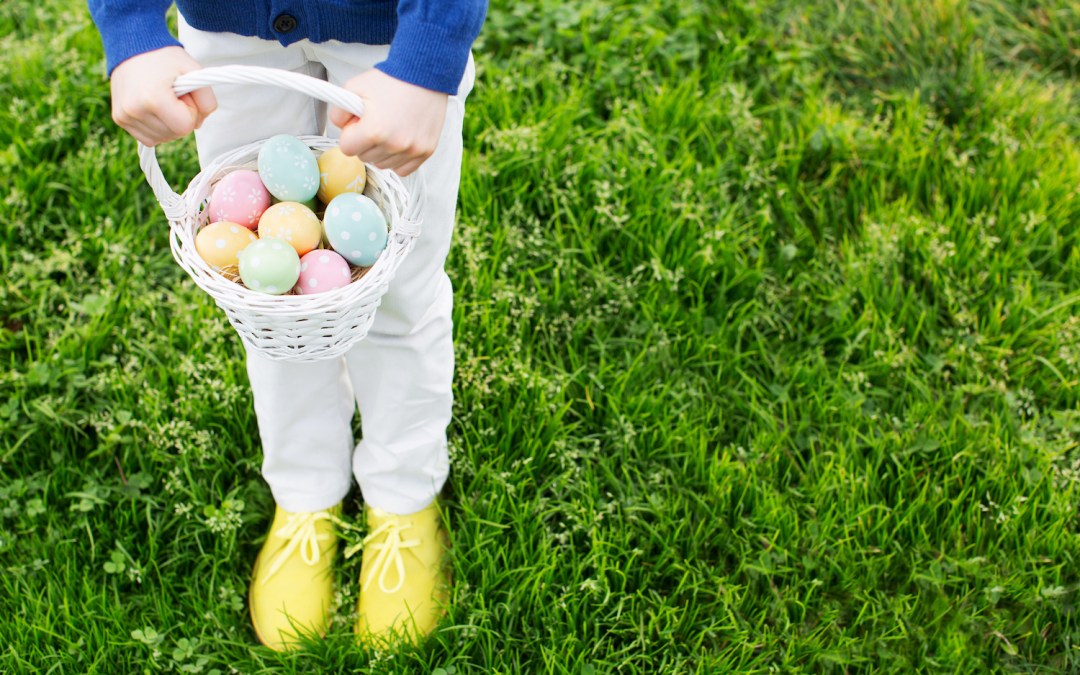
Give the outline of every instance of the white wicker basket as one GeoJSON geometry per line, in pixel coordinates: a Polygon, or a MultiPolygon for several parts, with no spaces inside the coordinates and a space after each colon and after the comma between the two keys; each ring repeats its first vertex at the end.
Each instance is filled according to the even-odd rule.
{"type": "MultiPolygon", "coordinates": [[[[413,247],[420,232],[423,186],[418,171],[404,181],[394,173],[368,166],[368,182],[364,193],[380,205],[391,227],[387,246],[373,266],[346,287],[318,294],[274,296],[250,290],[213,270],[195,251],[195,234],[206,219],[205,207],[213,185],[224,175],[239,168],[254,168],[262,141],[238,148],[219,157],[195,177],[181,196],[174,192],[161,172],[154,149],[138,144],[140,164],[170,224],[170,245],[174,258],[189,275],[223,309],[245,345],[275,360],[314,361],[340,356],[367,334],[382,298],[400,264],[413,247]]],[[[178,96],[205,86],[242,83],[270,85],[299,91],[359,115],[363,113],[362,99],[339,87],[305,75],[273,69],[243,66],[224,66],[196,71],[179,77],[173,87],[178,96]]],[[[317,152],[336,146],[338,141],[320,136],[301,136],[301,140],[317,152]]]]}

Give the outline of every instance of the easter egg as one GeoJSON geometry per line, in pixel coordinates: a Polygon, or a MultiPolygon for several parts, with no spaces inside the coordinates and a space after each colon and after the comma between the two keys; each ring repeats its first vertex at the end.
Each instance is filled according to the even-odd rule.
{"type": "Polygon", "coordinates": [[[234,222],[220,221],[210,224],[200,229],[195,238],[196,251],[210,266],[219,271],[223,268],[237,264],[239,253],[252,243],[258,240],[255,234],[247,228],[234,222]]]}
{"type": "Polygon", "coordinates": [[[270,206],[271,197],[261,180],[257,172],[249,170],[239,170],[228,174],[218,182],[214,188],[207,208],[210,222],[227,221],[240,224],[250,229],[255,228],[262,213],[270,206]]]}
{"type": "Polygon", "coordinates": [[[315,213],[301,203],[282,201],[268,208],[262,216],[258,224],[259,238],[275,237],[287,241],[301,256],[318,247],[322,237],[322,225],[315,213]]]}
{"type": "Polygon", "coordinates": [[[331,250],[313,250],[302,257],[299,279],[295,289],[299,294],[311,294],[324,292],[346,286],[351,282],[351,270],[346,260],[339,254],[331,250]]]}
{"type": "Polygon", "coordinates": [[[387,245],[388,235],[386,218],[373,200],[366,196],[353,193],[344,193],[334,198],[327,206],[324,218],[324,226],[330,246],[352,264],[363,267],[372,265],[387,245]]]}
{"type": "Polygon", "coordinates": [[[334,197],[347,192],[362,193],[366,184],[366,168],[363,162],[357,157],[345,155],[339,148],[335,147],[325,151],[318,159],[318,164],[320,175],[320,185],[318,191],[318,198],[324,203],[329,203],[334,197]]]}
{"type": "Polygon", "coordinates": [[[241,279],[248,288],[261,292],[276,295],[284,294],[291,290],[298,280],[300,272],[300,259],[296,252],[288,242],[277,238],[265,238],[254,242],[242,251],[239,257],[239,272],[241,279]]]}
{"type": "Polygon", "coordinates": [[[265,141],[258,155],[258,174],[263,183],[272,195],[282,201],[304,202],[316,196],[319,185],[319,168],[314,155],[305,143],[294,137],[287,135],[276,135],[265,141]]]}

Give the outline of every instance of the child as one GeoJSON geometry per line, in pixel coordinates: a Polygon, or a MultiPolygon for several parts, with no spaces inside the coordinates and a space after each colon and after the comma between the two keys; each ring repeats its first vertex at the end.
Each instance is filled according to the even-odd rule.
{"type": "Polygon", "coordinates": [[[149,147],[195,132],[201,162],[205,165],[224,151],[278,134],[339,134],[342,151],[404,176],[421,169],[427,186],[422,235],[385,295],[369,335],[343,358],[305,364],[273,361],[249,350],[246,361],[264,454],[263,473],[278,504],[269,535],[255,563],[249,597],[251,617],[259,641],[277,650],[294,648],[300,635],[325,635],[333,593],[331,567],[339,542],[333,526],[354,474],[363,493],[368,534],[364,540],[356,634],[367,644],[397,635],[413,641],[433,630],[450,582],[440,563],[444,540],[435,499],[449,473],[446,434],[452,404],[451,284],[443,268],[450,242],[460,173],[464,103],[475,78],[470,49],[486,14],[486,0],[319,0],[252,0],[241,2],[179,0],[179,43],[166,30],[167,0],[89,0],[90,10],[102,36],[111,80],[114,121],[149,147]],[[241,85],[199,90],[177,99],[170,88],[176,76],[202,67],[229,64],[258,65],[303,72],[343,86],[365,99],[365,114],[360,120],[339,109],[330,110],[304,95],[273,87],[241,85]],[[354,450],[350,422],[358,404],[364,437],[354,450]]]}

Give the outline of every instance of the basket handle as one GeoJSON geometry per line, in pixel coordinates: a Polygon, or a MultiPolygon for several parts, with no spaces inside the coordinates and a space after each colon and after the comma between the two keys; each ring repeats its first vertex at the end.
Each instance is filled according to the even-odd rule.
{"type": "MultiPolygon", "coordinates": [[[[259,84],[276,86],[306,94],[314,98],[337,106],[357,116],[363,116],[364,104],[360,97],[336,85],[307,75],[279,69],[252,66],[230,65],[202,69],[183,74],[174,81],[173,88],[178,97],[203,87],[221,84],[259,84]]],[[[161,171],[154,148],[138,143],[137,147],[140,165],[160,205],[170,219],[181,218],[185,210],[182,198],[171,187],[161,171]]]]}

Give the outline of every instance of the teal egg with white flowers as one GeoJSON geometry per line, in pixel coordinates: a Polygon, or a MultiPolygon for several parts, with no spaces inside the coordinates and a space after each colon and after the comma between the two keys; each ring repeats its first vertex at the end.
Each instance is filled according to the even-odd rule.
{"type": "Polygon", "coordinates": [[[386,248],[388,240],[387,220],[383,213],[372,199],[364,195],[353,193],[344,193],[337,196],[327,205],[324,216],[324,230],[331,247],[352,264],[361,267],[367,267],[373,265],[382,251],[386,248]]]}
{"type": "Polygon", "coordinates": [[[283,134],[274,136],[265,141],[258,155],[257,166],[260,179],[268,191],[280,201],[306,202],[314,198],[318,190],[320,182],[320,173],[316,157],[307,145],[295,137],[283,134]]]}

